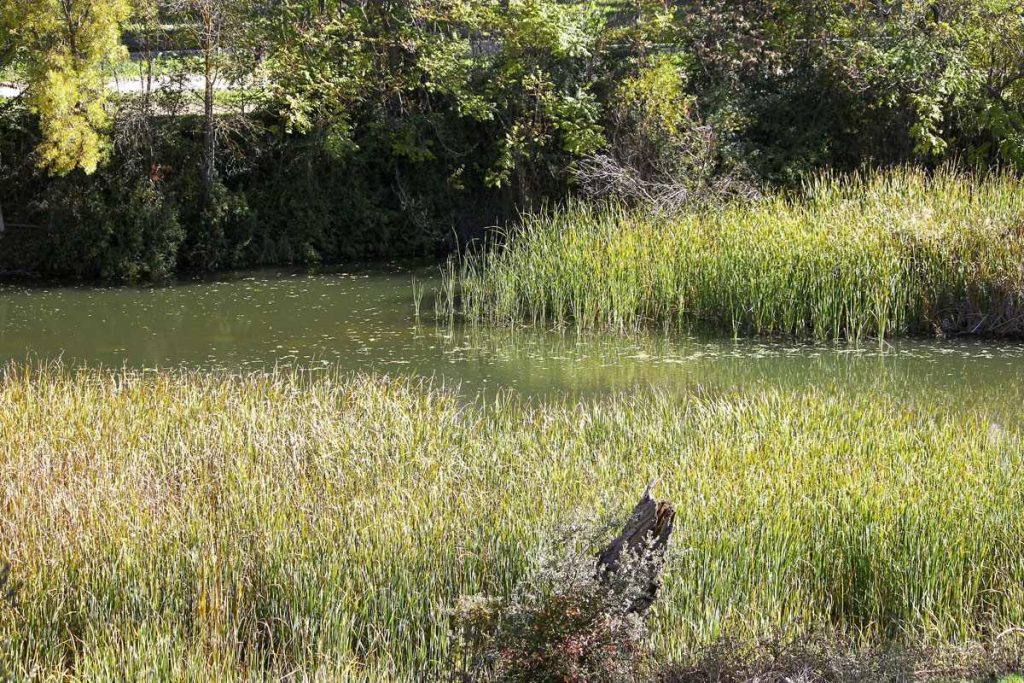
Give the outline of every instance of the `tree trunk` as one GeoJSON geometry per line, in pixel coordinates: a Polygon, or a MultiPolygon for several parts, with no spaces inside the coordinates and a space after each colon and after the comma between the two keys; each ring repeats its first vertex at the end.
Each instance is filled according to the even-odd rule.
{"type": "Polygon", "coordinates": [[[0,237],[2,237],[5,231],[6,226],[3,215],[2,205],[2,201],[0,201],[0,237]]]}
{"type": "Polygon", "coordinates": [[[202,179],[206,202],[209,202],[212,196],[214,183],[216,178],[216,136],[214,114],[214,94],[215,76],[209,46],[206,50],[205,64],[204,119],[204,145],[202,179]]]}
{"type": "Polygon", "coordinates": [[[641,591],[633,597],[628,611],[642,616],[651,607],[661,586],[661,573],[668,541],[673,529],[675,510],[671,503],[656,500],[651,496],[653,481],[645,491],[641,499],[632,512],[621,533],[599,554],[597,564],[599,576],[608,583],[614,583],[617,579],[626,578],[631,585],[635,580],[640,583],[641,591]],[[620,577],[620,571],[623,567],[622,559],[626,559],[628,567],[640,575],[632,577],[620,577]]]}

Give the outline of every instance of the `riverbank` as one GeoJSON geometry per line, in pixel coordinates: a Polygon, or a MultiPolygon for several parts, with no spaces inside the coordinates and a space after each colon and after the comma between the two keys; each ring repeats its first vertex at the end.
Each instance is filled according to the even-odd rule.
{"type": "Polygon", "coordinates": [[[798,199],[777,195],[755,204],[740,204],[664,217],[638,210],[572,205],[547,217],[531,217],[499,247],[471,255],[450,270],[442,303],[447,311],[481,323],[542,325],[621,331],[658,327],[676,330],[710,330],[741,335],[771,335],[833,339],[886,338],[907,335],[971,335],[1020,336],[1024,329],[1024,185],[1009,175],[978,178],[943,170],[931,176],[917,170],[903,169],[880,174],[820,178],[798,199]]]}
{"type": "Polygon", "coordinates": [[[935,403],[836,391],[640,392],[584,401],[531,403],[506,395],[483,404],[417,381],[320,373],[251,374],[81,371],[11,365],[0,382],[0,481],[4,481],[0,551],[20,589],[17,609],[0,607],[0,637],[13,675],[179,679],[256,680],[298,672],[313,678],[409,679],[443,667],[452,650],[447,611],[461,594],[503,594],[530,569],[541,537],[577,512],[593,518],[618,513],[652,477],[660,477],[659,495],[677,504],[679,533],[664,592],[652,624],[654,647],[665,660],[682,660],[727,636],[751,643],[760,637],[826,633],[864,648],[890,644],[942,652],[984,642],[1024,622],[1024,568],[1020,423],[968,411],[953,413],[935,403]]]}
{"type": "Polygon", "coordinates": [[[515,208],[498,192],[470,182],[457,191],[448,185],[443,161],[394,159],[378,139],[366,139],[341,157],[324,153],[321,141],[297,135],[282,135],[271,119],[252,113],[235,93],[218,91],[215,104],[234,107],[219,144],[223,156],[253,152],[239,165],[219,173],[215,193],[204,190],[196,159],[202,158],[203,117],[194,115],[194,98],[156,95],[153,107],[174,106],[178,115],[171,117],[150,112],[145,134],[130,139],[153,149],[143,154],[112,145],[108,162],[91,174],[52,175],[37,166],[31,147],[38,139],[31,114],[17,104],[0,117],[0,208],[7,228],[0,237],[0,280],[118,284],[169,282],[175,278],[267,267],[327,268],[367,261],[420,258],[438,261],[459,242],[480,234],[485,226],[503,223],[515,208]]]}

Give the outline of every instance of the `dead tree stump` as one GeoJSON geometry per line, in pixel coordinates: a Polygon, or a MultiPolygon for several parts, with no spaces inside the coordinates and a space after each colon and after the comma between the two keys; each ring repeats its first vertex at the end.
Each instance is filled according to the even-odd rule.
{"type": "Polygon", "coordinates": [[[599,578],[610,584],[621,578],[620,573],[623,567],[623,560],[628,557],[628,563],[638,575],[629,579],[640,583],[639,590],[632,596],[627,611],[643,616],[652,605],[661,586],[665,554],[674,523],[675,510],[671,503],[654,499],[651,495],[654,481],[648,486],[639,502],[634,508],[621,533],[606,546],[598,556],[597,569],[599,578]]]}

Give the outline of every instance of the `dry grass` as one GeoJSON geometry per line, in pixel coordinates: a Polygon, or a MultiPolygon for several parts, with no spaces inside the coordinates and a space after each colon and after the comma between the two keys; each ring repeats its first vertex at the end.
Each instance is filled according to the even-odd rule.
{"type": "Polygon", "coordinates": [[[552,402],[534,406],[513,398],[466,404],[454,394],[408,380],[300,374],[234,376],[192,373],[79,371],[12,365],[0,377],[0,562],[10,561],[21,599],[16,609],[0,603],[0,658],[15,680],[267,680],[293,674],[297,680],[413,680],[444,668],[451,644],[447,611],[461,594],[506,593],[530,566],[539,535],[575,512],[621,513],[652,476],[661,476],[660,496],[678,504],[676,555],[652,626],[656,651],[680,658],[727,635],[751,641],[769,634],[831,633],[857,644],[898,642],[942,649],[955,643],[983,642],[1024,621],[1024,471],[1019,424],[871,395],[850,396],[828,391],[669,395],[638,393],[575,404],[552,402]]]}

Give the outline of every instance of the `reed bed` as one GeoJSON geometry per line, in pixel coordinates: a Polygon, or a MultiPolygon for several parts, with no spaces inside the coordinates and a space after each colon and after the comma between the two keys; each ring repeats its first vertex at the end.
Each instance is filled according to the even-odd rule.
{"type": "Polygon", "coordinates": [[[580,510],[593,517],[624,513],[650,478],[660,477],[659,494],[679,507],[674,556],[653,624],[654,646],[670,660],[720,639],[828,632],[859,643],[903,642],[932,647],[985,641],[1024,622],[1024,495],[1020,424],[875,396],[768,390],[742,395],[632,393],[585,402],[528,403],[512,397],[468,402],[449,390],[412,380],[290,372],[241,376],[179,372],[120,372],[12,365],[3,370],[0,400],[0,560],[11,564],[20,600],[15,609],[0,603],[0,667],[15,680],[308,680],[421,680],[444,669],[452,652],[448,610],[462,594],[504,594],[530,569],[540,539],[580,510]]]}
{"type": "Polygon", "coordinates": [[[736,204],[668,217],[618,206],[574,204],[547,215],[526,216],[521,227],[495,248],[475,251],[447,269],[440,311],[476,322],[543,325],[622,331],[658,326],[672,329],[725,331],[737,335],[771,335],[833,339],[881,338],[919,334],[959,334],[1024,335],[1024,184],[1009,175],[974,177],[946,170],[930,175],[906,168],[893,171],[842,177],[827,174],[808,184],[800,198],[776,196],[755,204],[736,204]]]}

